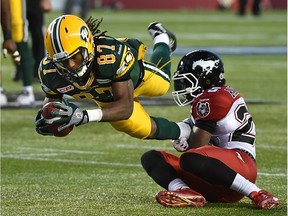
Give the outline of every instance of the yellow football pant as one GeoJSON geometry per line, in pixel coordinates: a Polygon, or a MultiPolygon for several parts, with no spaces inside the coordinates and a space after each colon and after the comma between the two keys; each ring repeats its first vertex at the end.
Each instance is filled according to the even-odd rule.
{"type": "Polygon", "coordinates": [[[27,42],[29,34],[28,33],[28,22],[26,18],[26,0],[10,0],[11,17],[12,25],[12,39],[17,43],[23,42],[27,42]]]}
{"type": "MultiPolygon", "coordinates": [[[[134,91],[134,109],[132,114],[129,119],[111,122],[110,123],[116,130],[121,131],[133,137],[144,139],[148,137],[151,132],[151,126],[152,128],[150,116],[146,111],[139,101],[137,96],[145,96],[150,97],[161,96],[167,93],[169,89],[170,85],[170,81],[161,77],[158,73],[154,73],[145,69],[145,75],[142,82],[134,91]]],[[[96,102],[100,107],[104,107],[110,103],[104,103],[96,102]]]]}

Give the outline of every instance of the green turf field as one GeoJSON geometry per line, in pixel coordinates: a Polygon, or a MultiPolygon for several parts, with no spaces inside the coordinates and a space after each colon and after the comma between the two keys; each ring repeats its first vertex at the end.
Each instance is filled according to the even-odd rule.
{"type": "MultiPolygon", "coordinates": [[[[257,185],[276,194],[281,201],[279,208],[269,211],[256,210],[246,197],[240,203],[228,204],[208,204],[202,208],[183,208],[175,209],[163,207],[156,203],[154,196],[161,188],[150,179],[141,167],[139,161],[142,154],[151,149],[162,149],[175,153],[169,141],[139,140],[114,130],[106,123],[88,124],[75,129],[70,135],[64,138],[46,137],[38,135],[34,130],[34,119],[37,109],[1,109],[1,215],[27,215],[31,216],[38,215],[88,216],[135,215],[139,216],[156,215],[195,215],[199,216],[222,215],[252,216],[269,215],[282,216],[287,215],[287,115],[287,62],[287,55],[264,55],[225,55],[221,56],[225,63],[226,76],[228,84],[236,88],[246,99],[256,125],[257,137],[257,152],[258,176],[257,185]]],[[[103,30],[107,30],[113,36],[121,36],[136,37],[142,40],[151,48],[152,44],[146,29],[150,21],[159,20],[176,33],[178,37],[178,46],[207,46],[286,46],[286,11],[265,11],[262,17],[256,19],[250,16],[240,19],[231,12],[177,11],[103,11],[97,10],[90,15],[104,18],[103,30]]],[[[190,107],[165,106],[146,106],[148,112],[155,116],[162,116],[177,121],[187,118],[190,107]]],[[[7,92],[16,93],[21,90],[21,84],[12,82],[10,76],[14,69],[9,59],[1,59],[2,83],[7,92]]],[[[53,12],[46,16],[47,23],[60,14],[53,12]]],[[[174,56],[172,68],[174,69],[181,56],[174,56]]],[[[34,83],[35,90],[40,92],[40,86],[34,83]]],[[[172,97],[168,94],[164,97],[172,97]]]]}

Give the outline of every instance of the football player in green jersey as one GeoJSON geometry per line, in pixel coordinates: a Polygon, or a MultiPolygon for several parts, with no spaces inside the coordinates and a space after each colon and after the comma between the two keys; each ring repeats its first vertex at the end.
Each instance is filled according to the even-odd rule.
{"type": "MultiPolygon", "coordinates": [[[[123,38],[117,39],[106,35],[104,31],[99,31],[99,26],[102,20],[90,18],[85,22],[77,16],[71,15],[62,15],[52,21],[47,30],[45,38],[45,44],[48,54],[42,61],[39,67],[39,77],[42,88],[46,95],[44,104],[51,101],[60,101],[54,105],[62,109],[58,112],[53,113],[57,120],[52,123],[63,124],[57,129],[60,131],[72,125],[78,126],[90,122],[109,122],[116,130],[124,132],[133,137],[144,139],[178,139],[185,129],[190,133],[190,126],[169,121],[163,118],[150,116],[145,110],[139,101],[138,96],[156,97],[164,95],[170,87],[170,75],[171,61],[170,56],[176,48],[176,39],[175,35],[158,22],[154,22],[149,25],[148,30],[154,42],[153,52],[151,56],[150,62],[145,61],[146,46],[140,40],[123,38]],[[85,110],[63,99],[64,95],[72,96],[75,100],[91,99],[96,102],[94,109],[85,110]]],[[[52,135],[47,129],[40,110],[36,117],[36,131],[43,135],[52,135]]]]}

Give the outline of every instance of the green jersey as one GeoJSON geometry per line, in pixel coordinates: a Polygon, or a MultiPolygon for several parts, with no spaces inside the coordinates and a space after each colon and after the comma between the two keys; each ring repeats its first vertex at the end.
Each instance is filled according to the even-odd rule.
{"type": "Polygon", "coordinates": [[[135,89],[141,81],[143,76],[144,70],[142,61],[147,47],[141,42],[136,39],[117,39],[109,37],[102,37],[95,40],[95,54],[91,68],[90,76],[84,85],[75,82],[73,83],[68,81],[57,72],[57,69],[49,59],[44,58],[40,64],[39,69],[39,76],[42,88],[48,98],[61,98],[65,94],[69,95],[77,99],[93,99],[102,102],[109,102],[113,101],[112,87],[112,83],[132,79],[135,89]]]}

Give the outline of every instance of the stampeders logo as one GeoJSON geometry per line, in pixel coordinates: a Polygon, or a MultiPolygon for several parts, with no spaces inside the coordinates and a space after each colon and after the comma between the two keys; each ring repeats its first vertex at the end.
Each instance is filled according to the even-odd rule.
{"type": "Polygon", "coordinates": [[[202,118],[204,118],[208,116],[210,112],[210,106],[209,102],[205,101],[207,102],[201,102],[199,101],[196,106],[196,111],[198,116],[202,118]]]}
{"type": "Polygon", "coordinates": [[[202,68],[202,72],[203,72],[207,75],[212,72],[214,68],[218,68],[219,66],[219,62],[220,62],[219,58],[218,60],[204,60],[200,59],[200,60],[193,62],[192,68],[194,71],[196,67],[200,67],[202,68]]]}
{"type": "Polygon", "coordinates": [[[74,90],[74,86],[70,85],[60,88],[57,88],[57,91],[61,93],[64,93],[74,90]]]}

